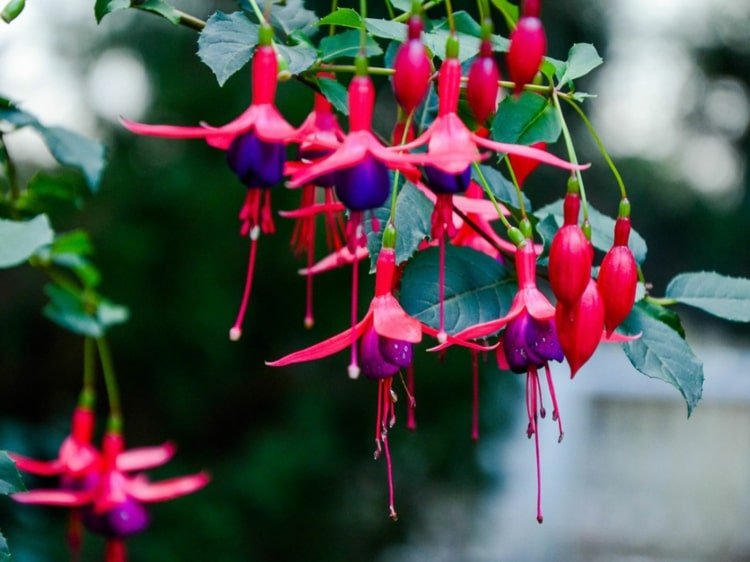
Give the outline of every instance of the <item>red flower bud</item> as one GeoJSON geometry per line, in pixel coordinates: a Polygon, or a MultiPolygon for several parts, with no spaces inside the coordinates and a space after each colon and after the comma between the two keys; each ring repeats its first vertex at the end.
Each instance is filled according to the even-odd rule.
{"type": "Polygon", "coordinates": [[[409,22],[408,40],[401,45],[394,60],[393,88],[396,99],[407,114],[411,113],[423,99],[427,91],[432,73],[431,63],[420,37],[422,30],[422,21],[417,17],[413,17],[409,22]]]}
{"type": "Polygon", "coordinates": [[[481,45],[480,54],[473,63],[469,71],[466,94],[470,109],[479,124],[485,123],[489,116],[496,111],[499,86],[500,73],[492,54],[491,42],[484,40],[481,45]]]}
{"type": "MultiPolygon", "coordinates": [[[[540,163],[539,161],[531,158],[511,154],[508,156],[519,186],[522,188],[528,176],[539,167],[540,163]]],[[[546,143],[542,142],[538,142],[531,145],[534,148],[545,151],[547,147],[546,143]]]]}
{"type": "Polygon", "coordinates": [[[583,365],[590,359],[600,342],[604,325],[605,312],[603,300],[596,282],[590,279],[582,295],[575,305],[568,308],[559,301],[556,307],[556,314],[555,318],[558,338],[571,370],[571,379],[583,365]]]}
{"type": "Polygon", "coordinates": [[[605,323],[608,336],[623,322],[630,312],[634,304],[637,284],[637,266],[631,250],[627,245],[630,231],[630,219],[626,217],[617,218],[615,229],[615,241],[613,246],[605,256],[600,267],[598,282],[604,303],[605,311],[605,323]]]}
{"type": "Polygon", "coordinates": [[[536,17],[521,17],[516,28],[511,34],[509,51],[507,55],[507,61],[511,79],[516,83],[515,92],[519,93],[525,84],[532,82],[541,64],[546,51],[546,36],[540,19],[536,17]]]}
{"type": "Polygon", "coordinates": [[[560,228],[554,237],[551,245],[549,257],[549,272],[550,282],[553,292],[559,301],[568,308],[573,307],[580,298],[587,286],[591,277],[591,270],[593,259],[593,247],[578,224],[578,217],[580,205],[580,200],[577,194],[569,193],[565,196],[564,211],[564,226],[560,228]]]}

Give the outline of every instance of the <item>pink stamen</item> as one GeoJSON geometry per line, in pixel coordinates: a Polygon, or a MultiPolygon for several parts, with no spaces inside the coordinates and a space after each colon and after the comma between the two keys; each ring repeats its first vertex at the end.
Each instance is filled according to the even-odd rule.
{"type": "Polygon", "coordinates": [[[352,283],[351,306],[351,324],[352,328],[351,345],[350,364],[348,368],[348,373],[350,378],[354,379],[358,377],[360,372],[357,355],[357,334],[355,328],[358,317],[358,289],[359,279],[358,268],[359,260],[355,252],[352,267],[352,283]]]}
{"type": "MultiPolygon", "coordinates": [[[[395,508],[393,474],[392,465],[388,440],[387,431],[382,431],[382,441],[385,453],[387,469],[389,493],[389,515],[392,520],[396,521],[398,517],[395,508]]],[[[394,407],[390,396],[391,391],[392,379],[388,379],[381,382],[383,394],[383,420],[388,419],[389,411],[394,407]]]]}
{"type": "Polygon", "coordinates": [[[416,428],[416,421],[415,414],[416,402],[414,397],[415,381],[414,367],[412,363],[407,369],[407,391],[409,400],[407,412],[407,429],[414,431],[416,428]]]}
{"type": "Polygon", "coordinates": [[[544,406],[541,385],[541,380],[537,375],[536,380],[537,392],[539,403],[539,415],[543,420],[546,416],[546,411],[544,406]]]}
{"type": "Polygon", "coordinates": [[[527,429],[527,437],[531,438],[535,431],[535,414],[532,408],[532,403],[531,398],[532,392],[531,381],[531,377],[530,373],[527,373],[525,398],[526,402],[527,416],[529,421],[527,429]]]}
{"type": "Polygon", "coordinates": [[[441,234],[440,241],[439,268],[439,330],[437,338],[439,343],[445,343],[447,340],[447,334],[445,330],[445,277],[445,236],[441,234]]]}
{"type": "Polygon", "coordinates": [[[559,433],[558,444],[562,441],[564,434],[562,423],[555,391],[550,369],[548,364],[545,364],[545,369],[550,395],[553,405],[552,419],[558,422],[559,433]]]}
{"type": "Polygon", "coordinates": [[[250,233],[251,242],[248,267],[244,291],[238,315],[233,326],[230,330],[230,339],[233,341],[238,341],[242,333],[242,326],[248,305],[251,292],[257,251],[257,246],[259,233],[255,226],[250,233]]]}
{"type": "Polygon", "coordinates": [[[311,232],[307,246],[307,263],[306,286],[306,311],[304,321],[304,326],[308,329],[312,328],[314,324],[313,301],[313,274],[311,273],[311,269],[314,264],[315,242],[315,223],[313,219],[312,223],[311,232]]]}
{"type": "Polygon", "coordinates": [[[376,449],[374,453],[374,459],[378,459],[381,453],[381,445],[382,409],[382,401],[383,395],[382,390],[383,382],[382,380],[378,382],[377,403],[376,421],[375,434],[376,449]]]}
{"type": "MultiPolygon", "coordinates": [[[[540,458],[539,435],[538,428],[536,425],[537,399],[538,377],[537,369],[531,366],[526,380],[531,379],[530,386],[532,390],[531,406],[534,417],[534,421],[535,429],[534,433],[536,464],[537,486],[537,521],[541,524],[543,520],[541,505],[541,463],[540,458]]],[[[527,384],[527,389],[530,387],[527,384]]]]}
{"type": "Polygon", "coordinates": [[[71,562],[78,562],[80,559],[83,540],[83,529],[82,514],[79,509],[74,509],[70,511],[68,522],[67,537],[67,541],[70,553],[71,562]]]}
{"type": "Polygon", "coordinates": [[[473,441],[479,441],[479,376],[478,355],[477,351],[471,350],[472,362],[473,395],[472,431],[471,436],[473,441]]]}

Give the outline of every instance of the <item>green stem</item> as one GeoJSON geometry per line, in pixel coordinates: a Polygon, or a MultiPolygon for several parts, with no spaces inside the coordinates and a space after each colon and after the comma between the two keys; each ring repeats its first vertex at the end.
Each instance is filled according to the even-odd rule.
{"type": "Polygon", "coordinates": [[[502,5],[503,4],[499,3],[494,5],[498,9],[505,20],[509,30],[513,31],[516,27],[516,23],[511,16],[502,5]]]}
{"type": "MultiPolygon", "coordinates": [[[[563,135],[570,161],[574,164],[578,164],[578,161],[571,135],[564,117],[559,99],[559,94],[556,90],[552,90],[552,100],[558,114],[563,135]]],[[[584,223],[588,222],[588,206],[586,194],[581,172],[578,169],[575,173],[579,184],[581,199],[583,210],[583,215],[584,223]]]]}
{"type": "Polygon", "coordinates": [[[527,218],[524,199],[522,191],[517,179],[509,157],[505,154],[504,160],[508,169],[510,176],[516,192],[519,203],[519,208],[523,219],[527,218]]]}
{"type": "Polygon", "coordinates": [[[597,133],[588,117],[578,104],[569,98],[564,98],[569,105],[571,105],[581,118],[596,144],[600,152],[610,168],[616,180],[620,190],[621,198],[627,198],[627,193],[625,185],[621,175],[605,147],[601,139],[597,133]]]}
{"type": "MultiPolygon", "coordinates": [[[[338,8],[338,0],[332,0],[331,7],[331,13],[335,12],[338,8]]],[[[335,24],[331,24],[329,27],[329,36],[333,36],[335,34],[336,26],[335,24]]]]}
{"type": "MultiPolygon", "coordinates": [[[[396,169],[393,182],[391,196],[391,208],[390,212],[389,223],[395,227],[395,219],[397,199],[397,193],[398,183],[400,176],[400,171],[396,169]]],[[[399,144],[401,145],[405,144],[408,136],[408,133],[411,127],[414,111],[412,111],[408,116],[404,124],[404,130],[399,144]]]]}
{"type": "Polygon", "coordinates": [[[450,32],[452,34],[456,33],[454,16],[452,6],[452,0],[444,0],[446,5],[446,9],[450,32]]]}
{"type": "Polygon", "coordinates": [[[385,0],[386,10],[387,10],[389,19],[394,19],[395,15],[391,0],[385,0]]]}
{"type": "Polygon", "coordinates": [[[179,17],[179,24],[181,25],[197,31],[202,31],[206,25],[205,21],[180,10],[175,10],[179,17]]]}
{"type": "Polygon", "coordinates": [[[257,0],[249,0],[249,2],[254,13],[256,17],[259,21],[259,23],[264,24],[266,23],[266,19],[259,7],[256,1],[257,0]]]}
{"type": "Polygon", "coordinates": [[[95,373],[96,375],[95,358],[96,351],[95,342],[91,337],[84,337],[84,353],[83,384],[79,399],[78,406],[90,410],[95,409],[96,395],[95,373]]]}
{"type": "Polygon", "coordinates": [[[362,19],[362,22],[360,30],[360,53],[362,56],[366,56],[367,48],[367,32],[365,20],[367,17],[367,0],[360,0],[360,15],[362,19]]]}
{"type": "Polygon", "coordinates": [[[665,297],[661,298],[653,297],[648,295],[644,298],[649,303],[661,306],[669,306],[674,305],[678,303],[678,301],[674,299],[665,297]]]}
{"type": "Polygon", "coordinates": [[[108,397],[110,414],[109,421],[109,430],[119,430],[122,426],[122,414],[119,390],[112,360],[108,344],[106,338],[102,336],[96,339],[106,388],[108,397]]]}
{"type": "MultiPolygon", "coordinates": [[[[337,73],[356,73],[357,70],[355,65],[338,65],[321,63],[312,67],[309,72],[314,72],[321,70],[337,73]]],[[[393,75],[395,71],[393,69],[380,67],[374,67],[368,66],[367,69],[368,74],[373,75],[377,75],[388,76],[393,75]]]]}
{"type": "Polygon", "coordinates": [[[480,183],[488,197],[494,206],[500,220],[507,229],[511,229],[512,226],[504,215],[500,206],[491,190],[487,181],[478,163],[474,162],[473,165],[474,169],[477,173],[480,183]]]}
{"type": "MultiPolygon", "coordinates": [[[[443,3],[444,0],[432,0],[422,5],[422,11],[426,11],[443,3]]],[[[406,12],[392,19],[392,21],[397,22],[404,22],[408,20],[411,16],[411,12],[406,12]]]]}

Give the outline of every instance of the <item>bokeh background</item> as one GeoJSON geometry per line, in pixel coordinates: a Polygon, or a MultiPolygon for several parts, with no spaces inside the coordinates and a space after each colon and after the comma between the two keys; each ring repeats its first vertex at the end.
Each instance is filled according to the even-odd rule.
{"type": "MultiPolygon", "coordinates": [[[[276,236],[262,239],[253,299],[243,340],[235,344],[226,338],[241,295],[247,252],[236,216],[244,194],[220,153],[201,143],[134,138],[118,127],[117,116],[168,123],[227,122],[248,105],[249,79],[243,70],[221,88],[196,55],[196,33],[140,12],[118,12],[95,25],[92,0],[31,0],[14,24],[0,27],[0,92],[49,123],[68,127],[106,142],[112,156],[101,192],[80,209],[59,208],[53,215],[59,231],[82,224],[92,233],[107,295],[131,308],[132,321],[110,333],[124,399],[128,442],[136,446],[174,439],[180,447],[177,459],[154,475],[164,477],[207,468],[215,480],[195,496],[154,507],[152,529],[130,541],[133,561],[378,560],[750,560],[750,538],[743,524],[750,515],[750,395],[748,329],[684,310],[689,339],[706,363],[704,400],[688,422],[678,392],[661,382],[650,381],[631,368],[618,346],[603,349],[571,384],[562,365],[556,370],[567,439],[558,447],[553,423],[543,424],[544,525],[535,522],[533,447],[524,437],[521,379],[483,365],[481,411],[482,439],[477,446],[469,440],[471,382],[469,352],[450,353],[443,362],[422,352],[417,359],[418,431],[409,434],[400,423],[391,433],[400,521],[388,520],[385,466],[371,459],[376,387],[366,380],[348,381],[343,357],[276,372],[262,362],[339,331],[348,320],[348,272],[333,272],[316,280],[316,329],[303,330],[304,282],[287,247],[292,225],[280,218],[276,236]]],[[[551,55],[562,59],[573,42],[593,42],[606,62],[579,86],[600,96],[585,105],[629,185],[635,226],[650,243],[645,273],[659,295],[673,275],[682,271],[711,270],[750,276],[748,172],[750,101],[750,2],[733,0],[568,0],[543,7],[551,55]]],[[[80,383],[82,342],[41,317],[43,280],[35,271],[20,269],[0,274],[0,447],[50,457],[65,434],[80,383]]],[[[22,507],[3,501],[0,523],[18,562],[65,560],[63,512],[22,507]]],[[[574,127],[581,156],[595,164],[585,177],[593,204],[612,215],[617,211],[616,185],[584,129],[574,127]]],[[[33,133],[18,133],[8,142],[23,175],[54,163],[33,133]]],[[[310,108],[311,92],[291,81],[280,87],[279,106],[297,124],[310,108]]],[[[560,172],[540,171],[527,187],[538,206],[562,195],[565,178],[560,172]]],[[[182,0],[175,5],[204,19],[216,10],[235,11],[232,2],[182,0]]],[[[381,83],[378,123],[386,134],[394,112],[386,83],[381,83]]],[[[94,537],[87,541],[85,560],[98,560],[102,544],[94,537]]],[[[298,195],[278,190],[277,208],[292,208],[298,195]]],[[[306,2],[321,15],[327,12],[323,2],[306,2]]]]}

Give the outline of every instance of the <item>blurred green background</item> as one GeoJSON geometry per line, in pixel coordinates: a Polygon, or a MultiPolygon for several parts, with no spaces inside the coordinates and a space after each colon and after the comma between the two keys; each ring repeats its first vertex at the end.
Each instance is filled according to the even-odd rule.
{"type": "MultiPolygon", "coordinates": [[[[124,401],[127,439],[133,447],[174,439],[180,447],[176,460],[153,474],[159,478],[208,468],[214,480],[206,490],[187,498],[154,507],[152,529],[129,542],[133,561],[202,560],[377,560],[409,541],[417,543],[430,510],[452,500],[458,508],[446,511],[443,541],[452,546],[468,541],[487,487],[503,487],[504,450],[470,442],[470,353],[453,351],[443,361],[421,352],[417,359],[418,431],[409,433],[401,420],[391,433],[399,522],[388,520],[385,463],[372,461],[376,385],[367,380],[349,381],[344,355],[294,368],[271,370],[263,363],[341,330],[347,324],[349,270],[334,271],[316,279],[315,330],[303,330],[304,281],[288,248],[292,222],[279,218],[277,235],[261,239],[254,291],[242,341],[233,344],[226,338],[242,293],[248,242],[239,237],[237,215],[244,193],[219,152],[200,142],[137,138],[123,131],[111,118],[125,106],[107,105],[106,74],[100,61],[127,61],[133,82],[117,82],[124,91],[142,92],[144,114],[127,116],[163,123],[225,123],[246,108],[249,95],[248,73],[241,70],[222,89],[196,55],[196,34],[144,13],[116,13],[96,28],[90,1],[29,0],[27,11],[12,26],[0,28],[0,92],[22,103],[42,87],[50,90],[35,101],[43,117],[105,140],[112,156],[101,192],[82,210],[60,208],[53,217],[58,231],[81,225],[91,231],[107,296],[130,307],[132,321],[110,333],[124,401]],[[55,54],[45,68],[43,46],[55,54]],[[493,472],[479,458],[490,454],[493,472]]],[[[645,3],[639,19],[621,18],[626,2],[600,3],[578,0],[544,5],[550,54],[562,59],[573,42],[594,42],[606,65],[580,86],[602,96],[587,103],[606,141],[614,139],[613,152],[630,189],[635,226],[650,244],[646,272],[659,294],[673,274],[702,268],[735,275],[750,275],[745,241],[750,235],[750,201],[747,195],[749,41],[718,31],[735,24],[720,19],[705,37],[690,27],[693,19],[678,20],[669,33],[656,25],[669,16],[645,3]],[[655,124],[672,130],[672,137],[649,134],[649,119],[664,120],[663,98],[675,99],[674,121],[655,124]],[[639,106],[643,126],[626,110],[644,91],[651,96],[639,106]],[[667,84],[647,79],[649,68],[667,84]]],[[[3,448],[50,458],[64,436],[80,383],[82,342],[41,317],[43,278],[26,268],[0,274],[0,442],[3,448]]],[[[0,523],[18,562],[64,559],[64,515],[60,511],[20,507],[4,501],[0,523]]],[[[522,414],[520,379],[499,373],[490,362],[483,368],[481,416],[483,439],[495,444],[522,414]]],[[[574,131],[583,158],[595,164],[585,177],[592,201],[601,211],[616,213],[615,182],[582,128],[574,131]]],[[[293,81],[280,86],[278,104],[289,120],[297,125],[310,109],[312,93],[293,81]]],[[[564,190],[564,174],[543,169],[528,184],[536,206],[558,198],[564,190]]],[[[234,11],[233,2],[186,1],[174,3],[204,19],[217,9],[234,11]]],[[[386,135],[394,114],[386,84],[382,82],[376,123],[386,135]]],[[[275,209],[293,208],[299,195],[279,188],[274,195],[275,209]]],[[[32,141],[18,166],[27,175],[40,164],[32,141]]],[[[98,559],[101,542],[88,540],[86,560],[98,559]]],[[[528,509],[518,515],[530,520],[534,488],[527,489],[528,509]]],[[[326,13],[326,2],[307,2],[319,15],[326,13]]],[[[740,17],[721,8],[718,15],[730,19],[740,17]]],[[[746,327],[735,327],[740,337],[749,335],[746,327]]],[[[384,13],[371,1],[371,14],[384,13]]],[[[528,471],[534,470],[529,444],[528,471]]]]}

